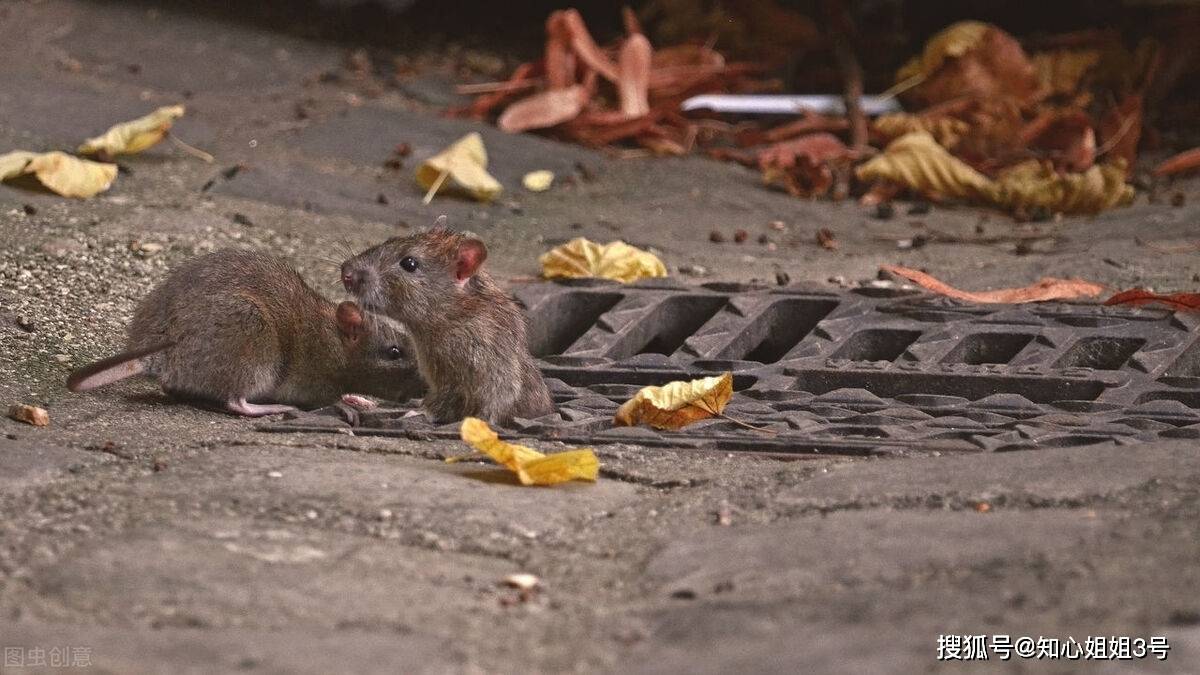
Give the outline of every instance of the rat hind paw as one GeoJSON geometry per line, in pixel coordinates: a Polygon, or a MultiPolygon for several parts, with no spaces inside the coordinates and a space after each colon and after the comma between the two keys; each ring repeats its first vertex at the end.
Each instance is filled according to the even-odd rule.
{"type": "Polygon", "coordinates": [[[256,404],[247,402],[244,398],[227,400],[226,406],[229,411],[244,416],[254,417],[292,412],[298,411],[298,408],[292,406],[277,404],[256,404]]]}

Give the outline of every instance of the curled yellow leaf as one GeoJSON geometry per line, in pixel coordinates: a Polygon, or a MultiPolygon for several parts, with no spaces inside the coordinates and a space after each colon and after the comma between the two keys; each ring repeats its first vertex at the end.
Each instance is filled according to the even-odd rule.
{"type": "Polygon", "coordinates": [[[1122,160],[1100,165],[1094,165],[1085,172],[1059,173],[1047,162],[1032,160],[1017,165],[1007,170],[998,177],[996,199],[998,203],[1012,210],[1042,207],[1052,212],[1070,214],[1092,214],[1132,202],[1135,188],[1125,183],[1126,169],[1122,160]]]}
{"type": "Polygon", "coordinates": [[[68,197],[86,198],[107,190],[117,176],[117,165],[101,163],[75,157],[62,152],[34,153],[26,151],[15,151],[0,156],[0,180],[9,180],[24,175],[34,175],[41,184],[57,194],[68,197]]]}
{"type": "Polygon", "coordinates": [[[895,139],[909,133],[918,132],[928,132],[942,147],[953,148],[971,129],[971,125],[964,120],[948,116],[933,117],[914,113],[889,113],[876,118],[873,123],[874,129],[880,134],[889,139],[895,139]]]}
{"type": "Polygon", "coordinates": [[[856,173],[859,179],[868,182],[883,180],[898,184],[931,198],[941,199],[945,198],[965,200],[990,200],[995,190],[991,180],[948,152],[926,131],[919,131],[903,135],[888,145],[884,152],[857,168],[856,173]]]}
{"type": "MultiPolygon", "coordinates": [[[[478,418],[468,417],[463,420],[460,431],[462,440],[515,473],[523,485],[551,485],[574,480],[596,481],[600,463],[591,449],[580,449],[547,455],[522,445],[502,441],[486,422],[478,418]]],[[[448,462],[457,461],[457,458],[448,458],[448,462]]]]}
{"type": "Polygon", "coordinates": [[[903,81],[917,75],[928,76],[939,70],[947,59],[961,57],[979,45],[991,27],[989,24],[976,21],[962,21],[951,25],[930,38],[923,50],[922,54],[909,60],[897,74],[897,81],[903,81]]]}
{"type": "Polygon", "coordinates": [[[574,239],[543,254],[539,259],[542,269],[542,275],[546,278],[566,278],[599,277],[627,283],[640,279],[667,276],[667,270],[661,260],[652,254],[620,241],[615,241],[602,245],[582,237],[574,239]]]}
{"type": "Polygon", "coordinates": [[[689,381],[675,381],[662,386],[650,386],[642,388],[629,400],[619,407],[613,422],[619,426],[632,426],[642,423],[661,429],[678,429],[697,421],[720,415],[733,395],[732,372],[726,372],[721,375],[689,381]]]}
{"type": "Polygon", "coordinates": [[[488,156],[481,137],[477,132],[471,132],[441,152],[424,161],[416,170],[416,182],[427,191],[427,202],[444,187],[462,192],[479,201],[490,201],[499,195],[503,189],[500,183],[487,172],[488,156]]]}
{"type": "Polygon", "coordinates": [[[176,120],[184,115],[185,107],[180,105],[162,107],[140,118],[113,126],[103,134],[87,140],[79,147],[78,152],[82,154],[104,154],[109,156],[138,153],[160,142],[166,135],[176,120]]]}

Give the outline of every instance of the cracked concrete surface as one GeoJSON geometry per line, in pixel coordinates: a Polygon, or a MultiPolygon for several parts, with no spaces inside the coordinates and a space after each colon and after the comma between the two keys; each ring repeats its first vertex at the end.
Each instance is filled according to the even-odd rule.
{"type": "MultiPolygon", "coordinates": [[[[1017,257],[1010,246],[931,245],[907,252],[877,238],[918,231],[910,217],[879,222],[858,205],[803,202],[761,188],[752,172],[695,158],[621,161],[590,151],[442,117],[404,88],[319,76],[341,68],[343,47],[130,3],[45,1],[0,4],[0,150],[68,148],[112,123],[182,99],[190,108],[177,133],[219,158],[210,166],[163,145],[129,159],[112,192],[85,202],[0,185],[0,401],[45,405],[53,419],[48,429],[0,422],[0,646],[88,646],[96,671],[149,672],[913,672],[967,670],[935,661],[938,634],[1169,636],[1170,659],[1110,665],[1114,672],[1196,672],[1200,665],[1200,460],[1193,442],[896,459],[817,458],[795,461],[617,445],[598,448],[605,474],[597,484],[528,490],[491,465],[440,462],[460,445],[325,434],[261,435],[253,422],[170,402],[150,383],[136,381],[82,397],[61,388],[67,370],[117,349],[133,306],[174,264],[204,251],[231,246],[273,251],[292,259],[313,284],[330,292],[340,254],[407,230],[442,213],[488,240],[491,264],[502,279],[532,275],[544,247],[578,235],[655,247],[672,266],[703,265],[714,279],[772,278],[776,268],[797,280],[870,279],[881,262],[926,267],[951,282],[978,288],[1077,274],[1119,287],[1193,288],[1195,254],[1159,254],[1135,241],[1194,238],[1200,181],[1177,182],[1185,207],[1139,201],[1130,209],[1040,226],[1065,237],[1058,247],[1017,257]],[[445,198],[426,208],[410,176],[416,161],[470,130],[481,130],[507,194],[490,206],[445,198]],[[539,196],[519,190],[520,174],[547,167],[575,180],[539,196]],[[709,231],[742,228],[776,237],[779,247],[709,243],[709,231]],[[501,583],[517,571],[539,575],[542,589],[526,595],[501,583]],[[401,171],[382,166],[399,141],[415,148],[401,171]],[[817,227],[833,229],[843,246],[829,253],[811,241],[817,227]]],[[[969,209],[938,208],[920,221],[946,231],[1003,233],[1014,226],[1005,218],[969,209]]],[[[1076,672],[1079,663],[991,662],[971,672],[1076,672]]]]}

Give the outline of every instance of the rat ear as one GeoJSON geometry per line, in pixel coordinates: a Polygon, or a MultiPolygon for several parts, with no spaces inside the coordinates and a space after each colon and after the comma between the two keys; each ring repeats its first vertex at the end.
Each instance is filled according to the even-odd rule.
{"type": "Polygon", "coordinates": [[[343,301],[337,307],[335,315],[339,330],[346,339],[357,340],[365,331],[363,315],[357,304],[350,301],[343,301]]]}
{"type": "Polygon", "coordinates": [[[457,249],[456,278],[459,284],[463,284],[478,271],[486,259],[488,250],[482,241],[472,238],[462,240],[457,249]]]}

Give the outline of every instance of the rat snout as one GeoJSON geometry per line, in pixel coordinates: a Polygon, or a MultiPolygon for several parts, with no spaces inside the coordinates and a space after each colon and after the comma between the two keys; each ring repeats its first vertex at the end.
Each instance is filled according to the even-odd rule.
{"type": "Polygon", "coordinates": [[[363,291],[366,279],[366,273],[351,261],[348,261],[342,265],[341,272],[341,280],[346,290],[352,294],[359,295],[363,291]]]}

